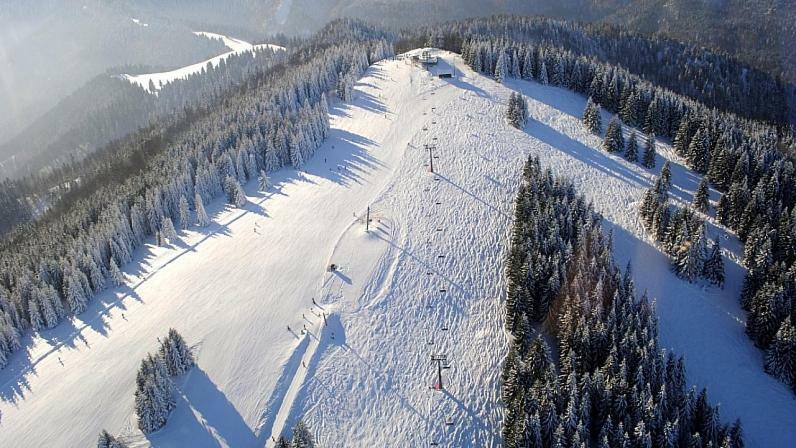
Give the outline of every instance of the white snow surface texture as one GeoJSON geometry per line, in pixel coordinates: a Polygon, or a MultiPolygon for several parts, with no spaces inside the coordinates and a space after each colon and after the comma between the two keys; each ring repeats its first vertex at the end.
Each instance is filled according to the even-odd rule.
{"type": "Polygon", "coordinates": [[[743,333],[744,314],[737,303],[743,269],[735,262],[740,246],[736,238],[714,225],[709,231],[727,247],[727,284],[724,290],[680,281],[670,270],[667,259],[643,232],[636,207],[666,158],[673,163],[673,197],[688,202],[699,181],[663,143],[655,170],[647,170],[599,150],[601,139],[586,132],[580,121],[586,99],[563,89],[518,80],[502,85],[470,71],[451,53],[440,53],[446,63],[456,60],[457,78],[442,80],[400,60],[376,63],[357,84],[352,104],[332,102],[332,134],[301,172],[288,168],[272,174],[272,186],[262,193],[253,182],[246,186],[249,203],[239,210],[218,201],[207,206],[215,221],[210,227],[185,230],[169,248],[147,245],[125,269],[129,282],[96,298],[88,310],[68,323],[34,337],[28,354],[18,353],[0,374],[0,447],[91,446],[103,427],[135,446],[250,447],[273,446],[272,440],[303,417],[323,447],[416,447],[434,442],[451,447],[499,446],[502,415],[499,376],[508,345],[501,314],[505,288],[502,268],[521,165],[530,154],[539,156],[543,165],[569,177],[603,215],[605,230],[613,232],[617,263],[633,260],[636,285],[656,299],[662,346],[686,357],[689,384],[708,388],[712,402],[720,404],[724,421],[741,417],[750,447],[787,447],[796,439],[796,401],[785,387],[762,371],[761,355],[743,333]],[[135,373],[147,351],[154,351],[169,327],[175,327],[195,349],[198,366],[177,381],[178,404],[165,428],[146,437],[137,430],[132,409],[135,373]],[[528,99],[531,120],[523,131],[510,127],[503,116],[510,89],[520,90],[528,99]],[[450,368],[443,371],[444,391],[430,390],[437,376],[430,355],[447,354],[450,368]],[[429,172],[427,144],[436,145],[433,174],[429,172]],[[368,233],[362,217],[370,206],[372,219],[368,233]]]}
{"type": "Polygon", "coordinates": [[[207,60],[175,69],[170,71],[135,75],[126,74],[122,74],[121,77],[134,84],[138,85],[149,92],[155,94],[162,86],[178,79],[184,79],[191,75],[199,73],[210,64],[215,68],[223,60],[234,54],[240,54],[245,52],[267,48],[271,48],[275,50],[284,50],[284,47],[270,44],[263,44],[253,45],[245,41],[219,34],[207,32],[194,32],[194,34],[212,39],[221,39],[230,50],[207,60]],[[154,91],[150,91],[150,80],[154,85],[154,91]]]}

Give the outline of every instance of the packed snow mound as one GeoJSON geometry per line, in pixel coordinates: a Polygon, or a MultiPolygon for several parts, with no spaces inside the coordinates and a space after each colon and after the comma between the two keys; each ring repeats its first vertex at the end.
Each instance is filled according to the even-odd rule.
{"type": "Polygon", "coordinates": [[[406,60],[379,61],[357,82],[351,103],[332,102],[330,137],[301,171],[284,169],[271,175],[272,187],[263,192],[247,184],[248,204],[237,210],[218,202],[207,205],[215,221],[210,227],[185,230],[169,247],[149,246],[135,255],[139,263],[126,266],[128,284],[102,294],[79,318],[36,336],[28,356],[18,353],[0,374],[0,446],[90,446],[103,427],[135,446],[266,447],[303,417],[322,446],[499,446],[502,416],[499,377],[508,342],[503,327],[503,263],[522,164],[530,154],[539,156],[544,166],[569,177],[602,215],[606,231],[612,231],[617,262],[633,261],[636,285],[656,299],[662,346],[686,357],[689,384],[709,388],[710,398],[721,405],[723,420],[742,419],[749,446],[788,446],[796,437],[796,401],[785,387],[762,371],[760,355],[743,333],[744,314],[736,303],[743,270],[736,262],[739,242],[715,224],[708,233],[721,239],[726,252],[727,282],[725,290],[683,282],[670,271],[666,257],[644,236],[636,206],[665,160],[672,161],[673,198],[688,203],[700,179],[681,164],[668,145],[660,145],[657,167],[651,171],[599,150],[601,139],[586,132],[579,119],[586,99],[567,90],[523,81],[499,84],[467,69],[456,55],[437,51],[443,62],[456,67],[456,77],[441,79],[406,60]],[[137,430],[132,410],[135,373],[140,361],[170,327],[176,328],[194,348],[198,365],[178,381],[178,405],[164,429],[146,437],[137,430]],[[510,91],[519,90],[527,97],[531,120],[524,130],[513,129],[504,117],[510,91]],[[430,356],[443,354],[442,390],[435,390],[438,371],[430,356]]]}
{"type": "Polygon", "coordinates": [[[163,86],[177,79],[184,79],[194,74],[200,73],[203,69],[207,69],[209,63],[212,67],[217,67],[219,63],[232,55],[252,51],[268,48],[275,50],[285,50],[285,48],[277,45],[269,44],[262,44],[254,45],[242,40],[215,33],[205,32],[194,32],[195,35],[206,37],[210,39],[220,39],[231,50],[222,54],[198,63],[188,65],[171,71],[136,75],[122,74],[121,77],[151,93],[155,94],[163,86]]]}

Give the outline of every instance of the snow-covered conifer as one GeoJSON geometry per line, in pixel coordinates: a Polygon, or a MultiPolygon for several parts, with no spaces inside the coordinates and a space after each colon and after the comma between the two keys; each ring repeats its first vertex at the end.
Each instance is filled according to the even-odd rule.
{"type": "Polygon", "coordinates": [[[710,207],[708,193],[708,183],[706,178],[703,178],[700,182],[696,191],[693,198],[692,205],[696,210],[703,213],[707,213],[710,207]]]}
{"type": "Polygon", "coordinates": [[[179,202],[179,217],[180,225],[183,230],[187,229],[190,224],[191,217],[189,205],[185,195],[181,195],[179,202]]]}
{"type": "Polygon", "coordinates": [[[162,342],[159,351],[159,356],[164,362],[170,376],[177,376],[186,372],[195,365],[193,355],[182,336],[176,330],[172,328],[162,342]]]}
{"type": "Polygon", "coordinates": [[[621,125],[618,119],[614,116],[609,123],[605,135],[603,145],[603,149],[607,152],[611,153],[624,151],[625,145],[621,125]]]}
{"type": "Polygon", "coordinates": [[[293,433],[292,448],[315,448],[314,438],[311,433],[309,429],[303,421],[304,420],[299,420],[296,424],[293,429],[293,433]]]}
{"type": "Polygon", "coordinates": [[[228,202],[234,205],[239,208],[246,204],[247,199],[240,184],[237,179],[232,177],[233,176],[228,176],[225,180],[224,185],[224,189],[226,193],[228,202]]]}
{"type": "Polygon", "coordinates": [[[163,219],[161,226],[161,237],[166,240],[170,243],[177,239],[177,235],[176,230],[172,221],[170,217],[166,216],[163,219]]]}
{"type": "Polygon", "coordinates": [[[109,271],[110,275],[111,282],[116,286],[120,286],[125,283],[125,278],[119,267],[114,260],[110,260],[110,267],[109,271]]]}
{"type": "Polygon", "coordinates": [[[642,165],[646,168],[651,169],[655,167],[656,161],[656,153],[655,134],[649,133],[646,138],[643,157],[642,161],[642,165]]]}
{"type": "Polygon", "coordinates": [[[507,58],[505,51],[501,51],[498,57],[495,69],[495,80],[500,83],[503,83],[509,74],[509,68],[507,58]]]}
{"type": "Polygon", "coordinates": [[[775,336],[766,353],[765,363],[766,371],[791,387],[796,393],[796,331],[793,326],[790,317],[786,317],[780,326],[775,336]]]}
{"type": "Polygon", "coordinates": [[[97,448],[127,448],[127,445],[103,429],[99,434],[97,444],[97,448]]]}
{"type": "Polygon", "coordinates": [[[269,188],[270,184],[269,183],[269,179],[265,170],[260,170],[260,173],[258,179],[258,187],[260,191],[265,191],[269,188]]]}
{"type": "Polygon", "coordinates": [[[195,195],[195,200],[194,204],[196,212],[197,218],[197,226],[204,227],[210,224],[210,219],[204,207],[203,201],[201,196],[197,192],[195,195]]]}
{"type": "Polygon", "coordinates": [[[628,140],[625,150],[625,157],[628,161],[635,162],[638,160],[638,147],[636,133],[635,131],[632,131],[628,140]]]}
{"type": "Polygon", "coordinates": [[[544,61],[542,61],[539,71],[538,81],[540,84],[545,85],[549,84],[549,77],[548,70],[544,61]]]}
{"type": "Polygon", "coordinates": [[[717,239],[711,247],[708,255],[705,260],[703,268],[703,277],[711,283],[723,288],[725,279],[724,266],[720,245],[718,239],[717,239]]]}
{"type": "Polygon", "coordinates": [[[592,133],[598,135],[602,132],[602,125],[601,120],[600,107],[589,96],[584,113],[583,120],[587,130],[592,133]]]}

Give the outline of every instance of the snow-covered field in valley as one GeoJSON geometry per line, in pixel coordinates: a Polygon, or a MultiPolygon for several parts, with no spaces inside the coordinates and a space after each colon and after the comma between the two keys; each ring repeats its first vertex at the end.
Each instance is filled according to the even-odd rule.
{"type": "Polygon", "coordinates": [[[184,79],[191,75],[199,73],[209,65],[216,67],[223,60],[234,54],[240,54],[245,52],[267,48],[278,50],[284,50],[284,47],[270,44],[262,44],[254,45],[245,41],[210,32],[194,32],[194,34],[212,39],[220,39],[231,50],[207,60],[182,67],[170,71],[135,75],[125,74],[121,74],[122,78],[127,80],[132,83],[138,85],[151,93],[155,93],[164,85],[178,79],[184,79]],[[154,91],[151,90],[150,81],[154,86],[154,91]]]}
{"type": "Polygon", "coordinates": [[[522,162],[532,153],[557,173],[567,175],[603,216],[605,229],[613,232],[617,263],[633,262],[636,285],[656,299],[662,346],[686,357],[689,384],[708,388],[711,401],[720,404],[724,421],[742,418],[748,447],[786,447],[796,438],[796,402],[785,386],[763,373],[761,355],[744,334],[738,294],[744,270],[735,262],[741,244],[714,225],[708,235],[722,237],[728,280],[724,290],[679,280],[669,269],[668,260],[643,233],[636,207],[666,158],[672,161],[673,198],[688,203],[700,179],[684,168],[668,146],[660,143],[657,167],[651,171],[599,150],[601,138],[588,134],[580,122],[586,99],[563,89],[518,80],[502,85],[470,71],[451,53],[442,53],[441,68],[456,60],[456,78],[442,80],[401,60],[376,63],[357,84],[352,103],[332,102],[330,137],[301,171],[285,169],[271,175],[272,187],[262,193],[253,182],[246,186],[249,202],[240,210],[218,202],[208,205],[215,222],[207,228],[187,230],[170,248],[147,247],[136,255],[141,265],[127,265],[128,285],[101,294],[83,315],[35,338],[27,356],[19,352],[0,374],[0,446],[91,446],[102,427],[138,446],[252,447],[273,446],[272,437],[288,431],[299,418],[304,418],[322,446],[498,446],[501,440],[500,367],[508,346],[502,318],[503,261],[522,162]],[[147,437],[137,431],[132,410],[135,373],[142,358],[171,327],[176,328],[195,349],[198,366],[178,381],[178,403],[165,428],[147,437]],[[503,116],[511,88],[521,91],[528,99],[531,120],[523,131],[510,127],[503,116]],[[430,355],[447,355],[449,368],[443,371],[444,391],[431,390],[437,374],[430,355]],[[371,207],[368,233],[363,218],[371,207]]]}

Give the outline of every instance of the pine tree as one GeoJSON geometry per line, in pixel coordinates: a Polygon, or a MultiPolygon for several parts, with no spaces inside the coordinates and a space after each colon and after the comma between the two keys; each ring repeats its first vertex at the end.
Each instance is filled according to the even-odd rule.
{"type": "Polygon", "coordinates": [[[160,357],[154,357],[149,353],[142,363],[136,378],[135,407],[139,429],[146,434],[153,432],[163,427],[166,423],[169,415],[176,405],[173,395],[173,385],[164,362],[160,357]]]}
{"type": "Polygon", "coordinates": [[[189,205],[185,195],[181,195],[179,205],[179,215],[180,225],[183,230],[187,229],[190,224],[191,215],[189,205]]]}
{"type": "Polygon", "coordinates": [[[703,270],[705,257],[705,234],[704,225],[701,223],[699,228],[696,232],[693,239],[689,241],[688,236],[681,235],[682,240],[679,245],[675,259],[675,269],[680,276],[691,282],[701,275],[703,270]]]}
{"type": "Polygon", "coordinates": [[[651,133],[647,135],[645,145],[643,157],[642,164],[645,168],[651,169],[655,167],[656,161],[656,152],[655,135],[651,133]]]}
{"type": "Polygon", "coordinates": [[[704,263],[703,270],[703,277],[711,283],[720,287],[723,287],[725,279],[724,266],[720,245],[717,238],[711,247],[710,252],[704,263]]]}
{"type": "Polygon", "coordinates": [[[507,113],[507,118],[510,124],[520,130],[527,122],[527,102],[521,94],[514,92],[512,92],[509,99],[507,113]]]}
{"type": "Polygon", "coordinates": [[[109,273],[110,271],[110,278],[112,282],[115,286],[120,286],[125,283],[125,279],[124,275],[116,263],[113,259],[111,259],[109,273]]]}
{"type": "Polygon", "coordinates": [[[635,162],[638,160],[638,147],[636,133],[635,131],[632,131],[627,143],[625,150],[625,157],[628,161],[635,162]]]}
{"type": "Polygon", "coordinates": [[[211,223],[210,219],[204,207],[203,201],[201,195],[197,192],[195,195],[195,206],[197,218],[197,225],[201,227],[205,227],[211,223]]]}
{"type": "Polygon", "coordinates": [[[671,169],[670,162],[666,161],[663,166],[661,172],[660,176],[661,186],[663,190],[668,191],[671,187],[672,183],[671,182],[671,169]]]}
{"type": "Polygon", "coordinates": [[[169,375],[174,376],[182,375],[195,365],[193,356],[184,339],[175,329],[170,328],[167,337],[163,339],[159,352],[159,356],[164,362],[169,375]]]}
{"type": "Polygon", "coordinates": [[[538,80],[540,84],[544,85],[548,85],[549,83],[549,77],[548,70],[546,66],[546,63],[543,61],[540,66],[538,80]]]}
{"type": "Polygon", "coordinates": [[[515,49],[512,53],[512,63],[510,73],[513,78],[519,78],[521,77],[521,73],[519,63],[519,58],[516,50],[515,49]]]}
{"type": "Polygon", "coordinates": [[[494,72],[495,80],[500,83],[503,83],[508,76],[508,69],[509,71],[508,63],[506,57],[505,51],[500,51],[495,68],[495,74],[494,72]]]}
{"type": "Polygon", "coordinates": [[[260,191],[266,191],[269,187],[270,186],[268,177],[265,171],[266,170],[260,170],[260,174],[258,178],[258,187],[260,191]]]}
{"type": "Polygon", "coordinates": [[[85,292],[80,282],[78,270],[72,266],[64,280],[64,296],[72,314],[81,314],[86,308],[87,304],[87,300],[85,296],[85,292]]]}
{"type": "Polygon", "coordinates": [[[161,234],[162,238],[170,243],[177,239],[177,234],[172,221],[170,217],[164,217],[161,226],[161,234]]]}
{"type": "Polygon", "coordinates": [[[708,183],[706,178],[703,178],[700,182],[696,192],[695,193],[693,198],[692,205],[696,210],[703,213],[707,213],[710,207],[708,193],[708,183]]]}
{"type": "Polygon", "coordinates": [[[789,316],[782,323],[767,351],[766,350],[765,367],[767,372],[789,386],[796,392],[796,333],[789,316]]]}
{"type": "Polygon", "coordinates": [[[35,299],[31,299],[28,303],[28,312],[30,325],[33,331],[38,331],[44,327],[44,322],[40,313],[38,301],[35,299]]]}
{"type": "Polygon", "coordinates": [[[290,443],[284,436],[280,436],[277,441],[275,447],[278,448],[290,448],[290,443]]]}
{"type": "Polygon", "coordinates": [[[583,117],[583,122],[587,130],[592,133],[598,135],[601,133],[601,118],[600,109],[598,105],[594,103],[594,102],[590,96],[586,105],[583,117]]]}
{"type": "Polygon", "coordinates": [[[239,208],[246,204],[247,200],[241,185],[238,180],[230,176],[225,179],[224,185],[224,189],[226,193],[228,202],[234,205],[239,208]]]}
{"type": "Polygon", "coordinates": [[[103,429],[100,433],[98,437],[97,448],[127,448],[127,445],[116,438],[103,429]]]}
{"type": "Polygon", "coordinates": [[[719,190],[724,191],[729,187],[730,177],[732,174],[732,170],[729,163],[727,152],[723,149],[719,147],[711,157],[710,164],[707,175],[711,183],[716,186],[719,190]]]}
{"type": "Polygon", "coordinates": [[[710,146],[709,137],[706,132],[701,129],[699,129],[692,139],[688,147],[687,159],[692,169],[698,173],[702,174],[706,174],[708,169],[710,160],[709,155],[710,146]]]}
{"type": "Polygon", "coordinates": [[[315,444],[314,439],[309,429],[303,421],[299,420],[296,424],[293,429],[293,435],[292,448],[314,448],[315,444]]]}
{"type": "Polygon", "coordinates": [[[625,145],[622,133],[621,125],[617,118],[613,117],[609,123],[603,143],[603,149],[607,152],[611,153],[624,151],[625,145]]]}

